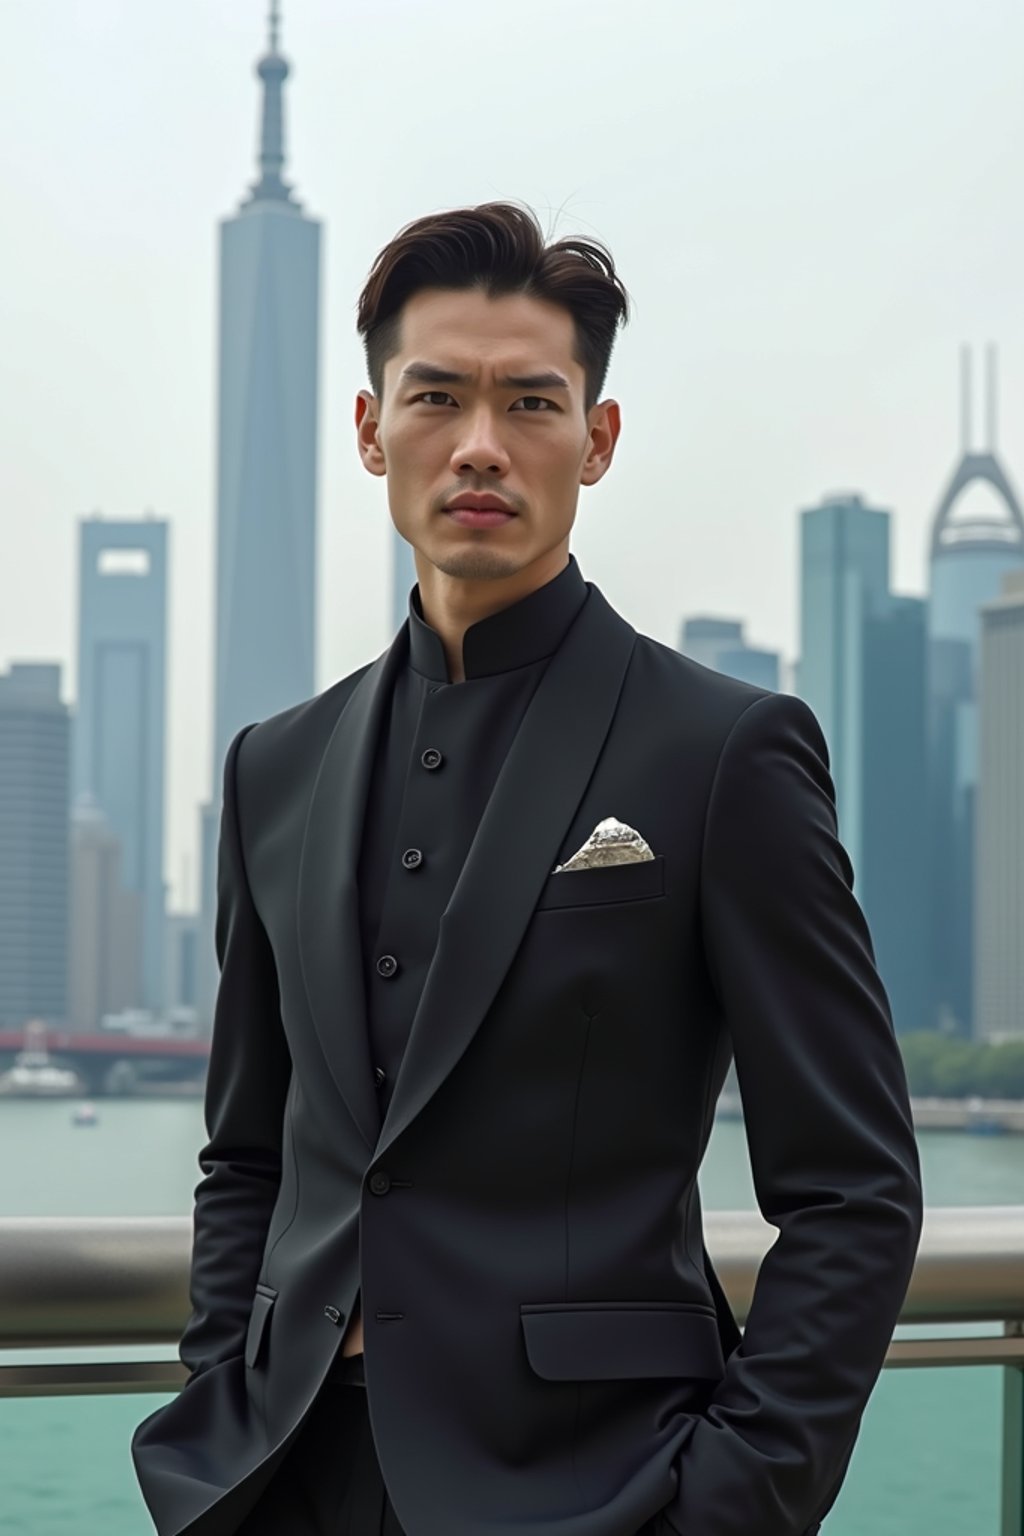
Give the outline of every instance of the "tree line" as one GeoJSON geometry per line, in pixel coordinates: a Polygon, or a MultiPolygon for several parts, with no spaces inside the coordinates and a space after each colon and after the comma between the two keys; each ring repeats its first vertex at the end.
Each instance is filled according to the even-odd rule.
{"type": "Polygon", "coordinates": [[[950,1037],[932,1031],[901,1035],[899,1039],[911,1094],[917,1097],[967,1098],[973,1096],[1007,1099],[1024,1099],[1024,1040],[995,1044],[950,1037]]]}

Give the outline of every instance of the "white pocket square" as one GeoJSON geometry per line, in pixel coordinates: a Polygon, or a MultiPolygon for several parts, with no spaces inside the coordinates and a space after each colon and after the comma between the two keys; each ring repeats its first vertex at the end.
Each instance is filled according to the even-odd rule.
{"type": "Polygon", "coordinates": [[[598,823],[583,845],[563,864],[556,865],[554,873],[654,859],[655,855],[646,841],[635,829],[613,817],[608,817],[598,823]]]}

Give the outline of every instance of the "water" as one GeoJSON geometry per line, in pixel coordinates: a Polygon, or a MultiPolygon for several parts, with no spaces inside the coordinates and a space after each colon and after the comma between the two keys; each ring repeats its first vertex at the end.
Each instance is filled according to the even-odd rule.
{"type": "MultiPolygon", "coordinates": [[[[951,1370],[885,1371],[871,1401],[847,1480],[824,1532],[829,1536],[998,1536],[1001,1420],[1001,1372],[980,1367],[951,1370]]],[[[0,1102],[0,1215],[188,1215],[199,1172],[195,1156],[204,1139],[200,1102],[194,1101],[100,1101],[101,1125],[95,1129],[73,1128],[68,1103],[0,1102]]],[[[167,1398],[163,1396],[0,1400],[0,1534],[15,1536],[152,1536],[152,1528],[135,1483],[128,1447],[133,1426],[167,1398]]],[[[926,1133],[920,1137],[926,1199],[930,1205],[1008,1204],[1024,1200],[1024,1137],[974,1137],[951,1133],[926,1133]]],[[[742,1126],[729,1121],[716,1126],[701,1179],[705,1208],[753,1208],[755,1203],[742,1126]]]]}

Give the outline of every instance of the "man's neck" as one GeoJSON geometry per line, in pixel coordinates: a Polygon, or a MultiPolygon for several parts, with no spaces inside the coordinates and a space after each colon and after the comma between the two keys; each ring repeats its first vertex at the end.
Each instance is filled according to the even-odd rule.
{"type": "Polygon", "coordinates": [[[464,682],[463,641],[466,632],[472,625],[514,604],[554,579],[569,563],[568,543],[559,546],[511,577],[494,580],[464,580],[441,571],[417,552],[415,558],[423,618],[436,631],[443,645],[451,682],[464,682]]]}

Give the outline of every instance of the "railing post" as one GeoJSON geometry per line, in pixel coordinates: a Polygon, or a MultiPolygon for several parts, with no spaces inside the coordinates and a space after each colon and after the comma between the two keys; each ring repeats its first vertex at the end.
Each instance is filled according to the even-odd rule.
{"type": "MultiPolygon", "coordinates": [[[[1001,1536],[1024,1536],[1024,1366],[1006,1366],[1003,1371],[1004,1381],[1003,1402],[1002,1511],[1001,1536]]],[[[1006,1336],[1024,1337],[1024,1323],[1016,1321],[1005,1324],[1006,1336]]]]}

